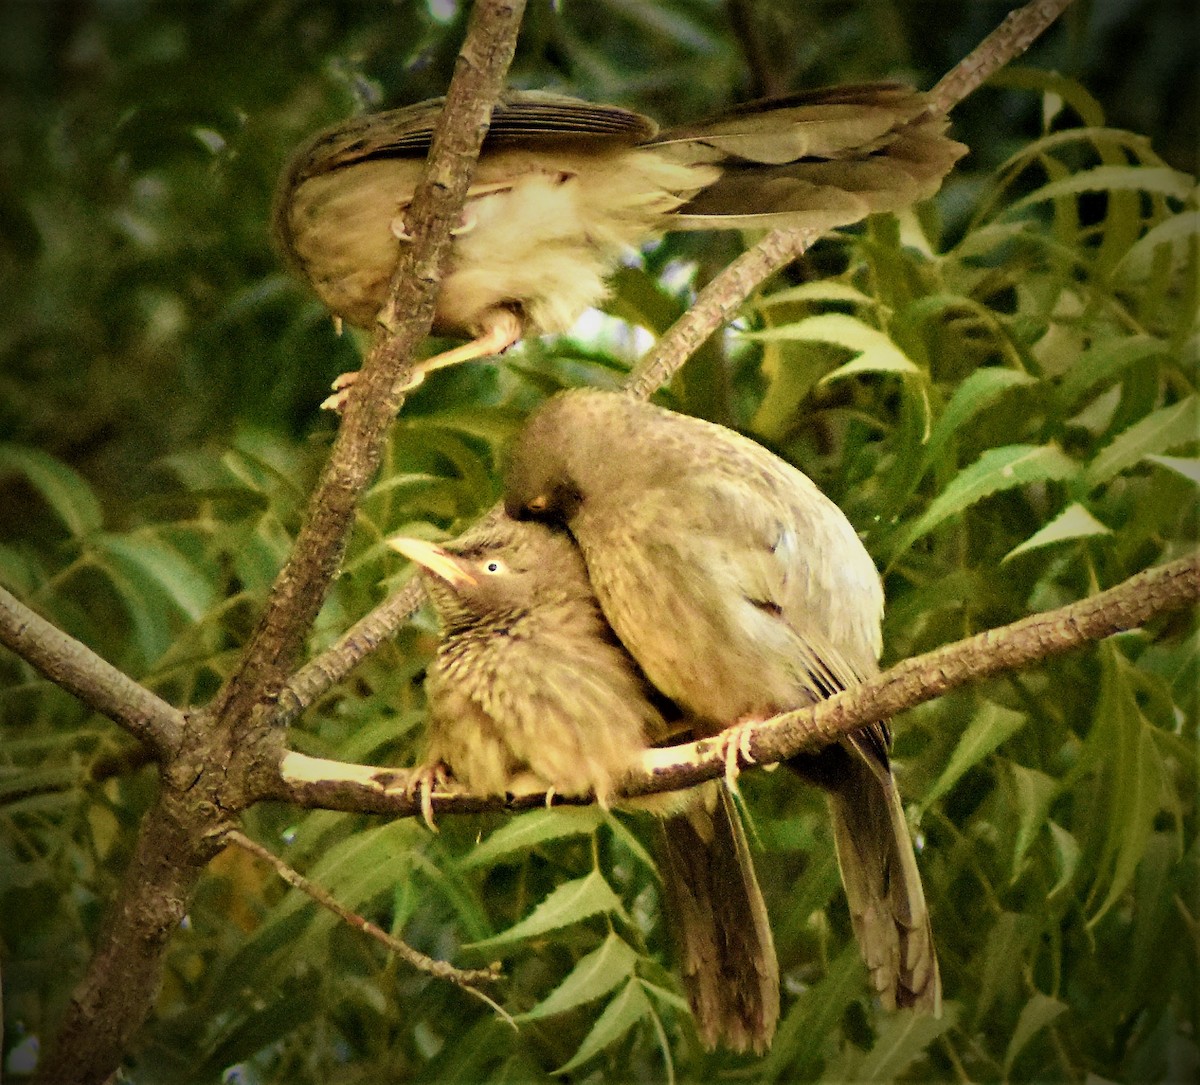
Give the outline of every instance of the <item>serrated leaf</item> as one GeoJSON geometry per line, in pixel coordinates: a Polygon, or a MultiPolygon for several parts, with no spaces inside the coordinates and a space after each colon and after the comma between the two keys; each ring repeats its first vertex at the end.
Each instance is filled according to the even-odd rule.
{"type": "Polygon", "coordinates": [[[1033,1036],[1051,1023],[1069,1008],[1066,1005],[1037,991],[1022,1009],[1006,1051],[1004,1063],[1004,1074],[1007,1079],[1015,1060],[1025,1046],[1033,1036]]]}
{"type": "Polygon", "coordinates": [[[1200,401],[1196,396],[1190,396],[1177,404],[1156,410],[1125,430],[1097,454],[1086,469],[1085,480],[1089,489],[1097,486],[1137,463],[1150,453],[1163,453],[1178,445],[1197,441],[1200,423],[1197,408],[1200,401]]]}
{"type": "Polygon", "coordinates": [[[652,1014],[652,1007],[639,981],[633,979],[607,1006],[572,1058],[553,1073],[560,1074],[569,1072],[623,1037],[639,1020],[652,1014]]]}
{"type": "Polygon", "coordinates": [[[886,372],[919,375],[921,371],[885,333],[854,317],[838,313],[827,313],[813,316],[792,324],[787,324],[757,332],[745,333],[745,338],[769,341],[773,340],[823,342],[843,348],[858,356],[825,376],[823,382],[862,372],[886,372]]]}
{"type": "Polygon", "coordinates": [[[1002,559],[1002,563],[1008,561],[1018,555],[1034,549],[1064,541],[1112,534],[1112,530],[1099,521],[1082,504],[1072,503],[1050,522],[1024,542],[1009,551],[1002,559]]]}
{"type": "Polygon", "coordinates": [[[1085,397],[1117,380],[1130,368],[1147,359],[1170,356],[1170,348],[1163,340],[1147,335],[1137,335],[1112,341],[1105,341],[1082,352],[1073,361],[1058,390],[1057,397],[1061,413],[1068,416],[1079,410],[1085,397]]]}
{"type": "Polygon", "coordinates": [[[1155,454],[1149,454],[1145,459],[1168,469],[1200,486],[1200,459],[1175,457],[1155,454]]]}
{"type": "Polygon", "coordinates": [[[976,711],[955,748],[944,771],[921,801],[922,809],[927,808],[948,792],[967,771],[982,761],[1018,730],[1028,722],[1028,717],[1023,713],[1009,709],[989,701],[984,701],[976,711]]]}
{"type": "Polygon", "coordinates": [[[940,1018],[910,1010],[903,1010],[889,1016],[879,1030],[874,1045],[853,1070],[853,1079],[857,1082],[889,1082],[904,1071],[936,1038],[956,1025],[960,1010],[958,1003],[946,1002],[940,1018]]]}
{"type": "Polygon", "coordinates": [[[73,536],[79,537],[99,529],[102,523],[102,513],[99,503],[87,481],[78,472],[41,450],[12,444],[0,444],[0,474],[11,472],[23,475],[29,484],[54,512],[73,536]]]}
{"type": "Polygon", "coordinates": [[[594,832],[604,823],[604,813],[596,804],[587,807],[534,810],[516,817],[498,829],[458,863],[459,869],[466,870],[493,864],[499,860],[513,854],[523,855],[536,846],[551,841],[594,832]]]}
{"type": "Polygon", "coordinates": [[[1146,275],[1158,248],[1165,245],[1177,246],[1185,252],[1200,234],[1200,212],[1192,211],[1174,215],[1158,223],[1144,234],[1137,242],[1130,246],[1114,270],[1114,276],[1129,279],[1146,275]]]}
{"type": "Polygon", "coordinates": [[[987,450],[974,463],[960,471],[941,493],[930,504],[926,510],[901,536],[893,551],[891,560],[895,561],[917,540],[949,518],[957,515],[976,502],[995,493],[1040,481],[1061,481],[1075,474],[1078,466],[1056,446],[1011,445],[987,450]]]}
{"type": "Polygon", "coordinates": [[[1027,206],[1064,196],[1100,191],[1116,192],[1123,191],[1137,191],[1154,193],[1183,200],[1188,198],[1194,187],[1194,181],[1185,173],[1164,167],[1102,165],[1072,174],[1064,179],[1052,181],[1013,203],[1007,209],[1008,214],[1027,206]]]}
{"type": "Polygon", "coordinates": [[[582,957],[569,974],[549,995],[530,1010],[516,1017],[517,1021],[535,1020],[561,1013],[601,997],[632,977],[638,954],[620,936],[610,932],[604,942],[595,950],[582,957]]]}
{"type": "Polygon", "coordinates": [[[1014,388],[1036,383],[1034,378],[1019,370],[997,366],[977,369],[959,384],[933,426],[923,451],[923,463],[926,467],[938,460],[944,447],[953,435],[959,432],[963,427],[1006,393],[1014,388]]]}
{"type": "Polygon", "coordinates": [[[1019,820],[1017,837],[1014,845],[1013,876],[1015,881],[1022,860],[1030,845],[1045,822],[1051,805],[1059,790],[1058,781],[1042,772],[1011,762],[1008,766],[1016,798],[1016,808],[1019,820]]]}
{"type": "Polygon", "coordinates": [[[601,913],[612,913],[627,921],[620,899],[597,869],[585,876],[558,886],[524,919],[493,937],[469,944],[472,949],[489,949],[505,946],[559,929],[601,913]]]}

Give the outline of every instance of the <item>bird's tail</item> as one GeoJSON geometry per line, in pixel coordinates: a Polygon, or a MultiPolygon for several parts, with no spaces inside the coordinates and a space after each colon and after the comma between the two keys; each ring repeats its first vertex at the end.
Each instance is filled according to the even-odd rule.
{"type": "Polygon", "coordinates": [[[946,136],[947,118],[929,112],[927,96],[898,83],[872,83],[837,87],[749,103],[719,117],[660,133],[644,145],[682,164],[715,166],[720,174],[672,215],[672,229],[752,229],[782,226],[826,229],[855,222],[872,213],[899,210],[934,194],[966,147],[946,136]]]}
{"type": "Polygon", "coordinates": [[[887,1009],[910,1007],[937,1016],[941,1011],[941,984],[926,901],[898,792],[890,771],[851,755],[840,768],[838,782],[828,790],[837,855],[854,930],[874,987],[887,1009]]]}
{"type": "Polygon", "coordinates": [[[702,1042],[710,1050],[720,1043],[734,1050],[762,1052],[770,1046],[779,1016],[779,974],[772,934],[741,821],[727,788],[723,784],[704,789],[704,798],[693,803],[687,812],[660,821],[658,857],[664,884],[665,911],[676,942],[686,989],[702,1042]]]}

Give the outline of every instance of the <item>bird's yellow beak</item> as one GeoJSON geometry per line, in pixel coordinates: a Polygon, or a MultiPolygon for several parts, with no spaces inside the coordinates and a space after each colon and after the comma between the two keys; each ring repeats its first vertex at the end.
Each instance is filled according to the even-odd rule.
{"type": "Polygon", "coordinates": [[[448,583],[453,587],[471,586],[478,583],[477,579],[465,568],[461,560],[440,546],[418,538],[397,536],[387,540],[388,545],[409,559],[448,583]]]}

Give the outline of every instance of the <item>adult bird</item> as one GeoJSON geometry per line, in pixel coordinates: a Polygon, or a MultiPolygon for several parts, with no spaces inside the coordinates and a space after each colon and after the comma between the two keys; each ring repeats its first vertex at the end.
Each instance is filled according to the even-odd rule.
{"type": "MultiPolygon", "coordinates": [[[[496,105],[442,279],[433,317],[434,334],[467,338],[470,342],[420,363],[413,383],[433,368],[499,353],[526,335],[563,332],[606,295],[606,275],[623,254],[665,231],[793,227],[825,230],[857,221],[874,212],[899,210],[933,194],[965,148],[946,136],[947,118],[930,112],[926,96],[895,82],[835,87],[745,104],[713,119],[659,133],[653,120],[632,111],[543,92],[510,90],[496,105]]],[[[283,257],[338,318],[365,328],[373,325],[407,235],[404,218],[420,177],[443,98],[355,118],[313,135],[294,152],[280,177],[274,204],[274,231],[283,257]]],[[[342,374],[327,405],[339,408],[354,375],[342,374]]]]}
{"type": "MultiPolygon", "coordinates": [[[[875,673],[881,646],[882,588],[875,566],[846,517],[805,475],[752,441],[726,428],[614,393],[577,388],[554,396],[533,414],[515,441],[505,488],[505,504],[510,516],[553,520],[567,527],[579,545],[604,616],[652,683],[691,716],[696,734],[717,735],[741,723],[813,703],[875,673]]],[[[829,794],[836,849],[853,925],[875,989],[887,1007],[910,1006],[939,1013],[941,989],[928,912],[901,804],[889,765],[889,728],[879,723],[854,732],[840,743],[788,763],[829,794]]]]}
{"type": "MultiPolygon", "coordinates": [[[[656,695],[603,618],[577,547],[565,532],[493,516],[454,541],[435,545],[418,539],[394,538],[390,544],[419,565],[444,632],[427,675],[429,710],[423,776],[427,783],[446,770],[472,792],[501,795],[552,791],[564,795],[593,795],[606,806],[648,745],[666,740],[678,724],[669,722],[656,695]]],[[[742,826],[725,787],[710,786],[638,804],[662,817],[657,829],[659,866],[664,886],[664,912],[679,950],[685,982],[701,1039],[710,1048],[721,1042],[736,1050],[764,1050],[771,1041],[779,1011],[778,969],[770,928],[742,826]]]]}

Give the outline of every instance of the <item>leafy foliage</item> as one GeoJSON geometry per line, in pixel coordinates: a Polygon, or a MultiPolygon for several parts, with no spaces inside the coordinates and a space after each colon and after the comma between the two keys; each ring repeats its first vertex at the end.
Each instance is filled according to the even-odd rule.
{"type": "MultiPolygon", "coordinates": [[[[329,379],[358,356],[269,256],[265,229],[272,178],[296,138],[358,105],[431,96],[443,89],[464,17],[454,4],[138,3],[110,6],[16,5],[3,16],[11,33],[40,45],[3,63],[35,89],[4,98],[12,135],[0,173],[1,279],[0,580],[41,612],[175,704],[203,703],[227,673],[291,544],[333,429],[315,410],[329,379]]],[[[934,207],[832,237],[752,302],[741,322],[690,361],[663,401],[743,429],[802,467],[846,510],[886,575],[890,661],[1085,595],[1195,547],[1197,511],[1197,211],[1192,180],[1161,159],[1146,136],[1107,126],[1102,107],[1076,82],[1022,67],[962,111],[972,156],[934,207]]],[[[743,782],[785,980],[784,1015],[773,1050],[749,1071],[762,1080],[1181,1080],[1197,1069],[1197,699],[1200,635],[1187,615],[919,708],[896,721],[898,774],[919,844],[949,1004],[941,1021],[884,1015],[871,1003],[843,906],[823,802],[779,774],[749,773],[743,782]]],[[[247,828],[354,908],[428,953],[468,964],[502,958],[507,977],[496,993],[518,1028],[456,988],[412,973],[235,851],[215,861],[173,946],[165,987],[130,1072],[133,1081],[547,1081],[554,1070],[595,1081],[706,1080],[749,1060],[700,1052],[671,965],[643,819],[588,810],[444,821],[437,836],[414,824],[261,806],[247,828]]],[[[118,733],[7,654],[0,661],[0,937],[3,946],[6,1069],[16,1081],[58,1019],[127,857],[154,779],[118,733]]],[[[315,653],[410,575],[382,541],[397,531],[437,536],[463,526],[495,500],[501,450],[528,409],[559,385],[616,383],[650,332],[660,333],[733,250],[730,238],[670,238],[618,273],[610,312],[556,343],[526,343],[502,364],[436,373],[406,406],[310,645],[315,653]]],[[[666,120],[701,114],[753,89],[721,6],[706,0],[532,7],[513,80],[641,105],[666,120]]],[[[956,5],[929,34],[930,4],[765,5],[759,14],[774,78],[814,83],[920,69],[926,85],[997,22],[1009,5],[956,5]]],[[[295,726],[290,745],[309,754],[385,764],[409,763],[420,743],[421,676],[437,632],[423,613],[295,726]]],[[[1110,3],[1076,40],[1101,71],[1104,41],[1140,6],[1110,3]]],[[[1173,128],[1143,106],[1137,119],[1175,148],[1173,128]]]]}

